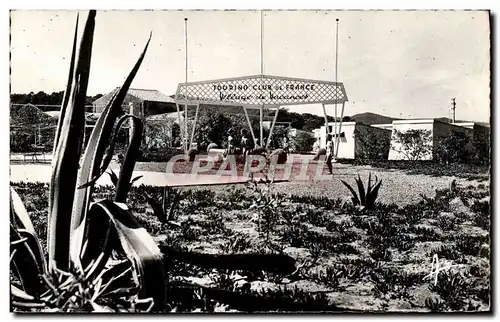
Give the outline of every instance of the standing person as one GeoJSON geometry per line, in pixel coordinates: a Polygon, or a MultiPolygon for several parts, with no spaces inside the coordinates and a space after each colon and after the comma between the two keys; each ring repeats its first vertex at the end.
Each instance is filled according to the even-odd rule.
{"type": "Polygon", "coordinates": [[[316,153],[320,148],[320,142],[319,142],[320,140],[318,139],[314,142],[313,147],[313,152],[316,153]]]}
{"type": "Polygon", "coordinates": [[[290,153],[289,150],[289,144],[288,140],[289,141],[287,136],[284,136],[283,143],[283,147],[284,151],[288,154],[290,153]]]}
{"type": "Polygon", "coordinates": [[[227,148],[224,154],[225,154],[224,157],[226,157],[229,155],[234,154],[234,146],[232,129],[228,131],[227,146],[227,148]]]}
{"type": "Polygon", "coordinates": [[[241,133],[241,145],[243,157],[244,162],[245,161],[249,148],[249,141],[246,130],[242,128],[241,133]]]}
{"type": "Polygon", "coordinates": [[[326,146],[326,162],[329,170],[329,174],[333,174],[332,164],[333,154],[333,142],[331,134],[329,134],[327,135],[326,146]]]}

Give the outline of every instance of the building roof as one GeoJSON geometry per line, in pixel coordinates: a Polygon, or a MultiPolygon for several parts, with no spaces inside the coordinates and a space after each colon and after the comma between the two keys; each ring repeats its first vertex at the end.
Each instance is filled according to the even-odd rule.
{"type": "Polygon", "coordinates": [[[175,103],[174,99],[173,98],[162,93],[157,90],[147,89],[136,89],[130,88],[127,93],[145,101],[161,102],[170,103],[175,103]]]}
{"type": "MultiPolygon", "coordinates": [[[[145,89],[129,88],[127,94],[135,97],[143,101],[158,102],[170,103],[175,104],[175,102],[173,98],[158,91],[153,89],[145,89]]],[[[111,96],[121,88],[117,87],[117,88],[110,92],[111,96]]],[[[94,101],[94,103],[102,99],[104,96],[94,101]]]]}

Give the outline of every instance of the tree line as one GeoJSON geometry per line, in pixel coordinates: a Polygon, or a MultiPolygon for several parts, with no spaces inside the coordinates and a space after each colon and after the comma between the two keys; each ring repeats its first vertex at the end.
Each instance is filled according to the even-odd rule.
{"type": "MultiPolygon", "coordinates": [[[[38,93],[31,92],[27,94],[15,94],[17,93],[10,94],[10,100],[11,104],[27,104],[29,103],[35,105],[54,105],[53,110],[58,110],[57,106],[61,105],[64,95],[64,91],[54,92],[50,94],[46,93],[42,91],[36,92],[38,93]]],[[[87,96],[86,105],[91,105],[93,101],[103,96],[102,94],[98,94],[94,96],[87,96]]],[[[50,108],[46,110],[51,110],[50,108]]]]}
{"type": "MultiPolygon", "coordinates": [[[[10,95],[11,104],[20,104],[24,105],[29,103],[35,105],[54,105],[46,109],[43,111],[57,110],[63,101],[64,91],[54,92],[50,94],[40,91],[36,93],[32,92],[25,94],[18,94],[14,93],[10,95]]],[[[305,131],[311,131],[324,125],[325,121],[324,117],[308,113],[301,113],[291,112],[286,109],[280,109],[277,120],[279,122],[290,122],[292,128],[305,131]]],[[[94,96],[88,96],[86,100],[86,105],[91,105],[93,101],[103,96],[101,93],[94,96]]],[[[344,116],[342,120],[345,122],[352,121],[352,118],[348,116],[344,116]]],[[[334,122],[334,116],[328,116],[328,122],[334,122]]]]}
{"type": "MultiPolygon", "coordinates": [[[[290,122],[292,128],[305,131],[312,131],[325,125],[325,120],[324,116],[320,116],[308,113],[304,113],[302,114],[294,112],[291,112],[285,109],[280,109],[277,119],[278,122],[290,122]]],[[[354,121],[350,116],[344,116],[341,120],[344,122],[354,121]]],[[[328,122],[333,124],[335,118],[332,116],[328,116],[328,122]]],[[[337,118],[337,121],[340,121],[340,118],[337,118]]]]}

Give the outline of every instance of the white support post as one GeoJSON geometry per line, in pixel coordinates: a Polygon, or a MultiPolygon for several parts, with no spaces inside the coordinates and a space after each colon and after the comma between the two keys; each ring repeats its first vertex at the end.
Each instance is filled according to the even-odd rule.
{"type": "Polygon", "coordinates": [[[180,128],[181,126],[180,111],[179,105],[180,104],[176,103],[177,115],[179,126],[180,128]]]}
{"type": "Polygon", "coordinates": [[[323,113],[324,113],[325,125],[327,130],[327,134],[329,134],[330,130],[329,132],[329,128],[328,117],[326,111],[325,104],[322,103],[323,113]]]}
{"type": "Polygon", "coordinates": [[[341,116],[339,126],[339,134],[337,136],[336,141],[337,141],[335,154],[335,158],[337,158],[338,154],[339,145],[340,139],[340,135],[342,123],[343,116],[344,114],[345,102],[343,102],[342,105],[341,116]]]}
{"type": "Polygon", "coordinates": [[[268,149],[271,139],[273,132],[274,127],[276,122],[279,110],[280,107],[278,106],[275,113],[271,127],[269,133],[266,145],[266,150],[268,149]]]}
{"type": "Polygon", "coordinates": [[[248,115],[247,109],[243,106],[244,111],[246,119],[247,120],[251,135],[252,135],[253,142],[257,142],[256,141],[255,133],[254,133],[250,119],[248,115]]]}
{"type": "Polygon", "coordinates": [[[188,106],[187,101],[184,106],[184,144],[183,142],[184,147],[184,151],[187,152],[189,148],[188,145],[188,112],[187,114],[188,106]]]}
{"type": "MultiPolygon", "coordinates": [[[[330,135],[330,130],[328,120],[328,118],[325,105],[323,102],[322,105],[324,114],[326,130],[326,135],[327,137],[329,133],[330,135]]],[[[320,145],[322,140],[322,135],[320,132],[320,145]]]]}
{"type": "Polygon", "coordinates": [[[260,135],[259,146],[263,147],[264,146],[263,143],[264,143],[263,140],[263,106],[261,106],[260,111],[260,135]]]}
{"type": "Polygon", "coordinates": [[[183,143],[185,152],[186,154],[189,148],[188,145],[188,117],[187,113],[188,105],[188,89],[187,85],[188,81],[188,30],[187,26],[188,18],[184,17],[185,31],[185,85],[184,83],[185,88],[184,99],[185,97],[184,118],[184,122],[185,126],[184,131],[185,131],[183,143]]]}
{"type": "MultiPolygon", "coordinates": [[[[334,148],[336,149],[337,148],[336,146],[338,141],[337,140],[338,136],[337,125],[337,104],[335,103],[334,120],[334,130],[335,144],[334,148]]],[[[334,159],[336,159],[336,155],[335,154],[334,159]]]]}
{"type": "MultiPolygon", "coordinates": [[[[199,109],[199,102],[196,106],[196,109],[194,121],[192,130],[191,135],[189,147],[191,148],[193,144],[194,135],[197,122],[199,109]]],[[[199,147],[198,148],[199,150],[199,147]]]]}
{"type": "Polygon", "coordinates": [[[180,132],[179,135],[180,133],[181,138],[181,142],[183,142],[183,127],[181,121],[181,117],[179,104],[176,102],[177,115],[179,128],[180,132]]]}

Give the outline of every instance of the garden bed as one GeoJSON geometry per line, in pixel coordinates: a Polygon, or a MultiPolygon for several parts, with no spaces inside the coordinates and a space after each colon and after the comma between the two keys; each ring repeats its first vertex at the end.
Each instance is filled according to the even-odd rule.
{"type": "MultiPolygon", "coordinates": [[[[160,222],[147,200],[146,195],[161,201],[162,189],[144,186],[132,187],[128,202],[138,220],[162,247],[167,246],[172,251],[189,250],[208,254],[261,253],[287,254],[295,259],[297,269],[293,272],[269,272],[246,270],[227,271],[219,269],[209,269],[180,262],[172,255],[168,273],[171,290],[169,294],[169,311],[177,312],[210,311],[378,311],[484,311],[490,309],[490,228],[489,185],[480,184],[472,186],[461,185],[453,191],[439,190],[434,197],[426,197],[417,202],[403,206],[377,204],[376,210],[361,210],[340,199],[320,197],[277,194],[273,185],[261,185],[244,188],[227,187],[218,189],[180,190],[179,203],[170,198],[166,203],[178,227],[160,222]],[[432,260],[436,254],[441,265],[452,264],[459,266],[440,272],[435,285],[434,278],[424,278],[431,272],[432,260]],[[194,282],[204,289],[200,298],[198,290],[179,287],[188,282],[194,282]]],[[[48,185],[34,183],[13,183],[29,212],[39,236],[45,237],[47,209],[48,185]]],[[[112,187],[98,187],[95,199],[112,197],[112,187]]],[[[175,191],[171,190],[169,196],[175,195],[175,191]]]]}

